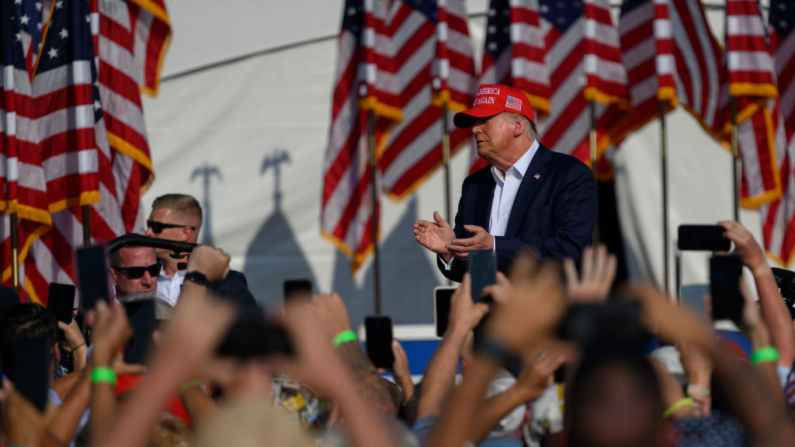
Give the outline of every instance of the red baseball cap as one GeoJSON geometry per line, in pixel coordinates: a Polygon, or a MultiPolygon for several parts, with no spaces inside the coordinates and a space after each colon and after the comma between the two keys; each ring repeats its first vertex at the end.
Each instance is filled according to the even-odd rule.
{"type": "Polygon", "coordinates": [[[493,116],[503,112],[508,112],[522,115],[534,122],[534,113],[527,97],[522,91],[505,85],[493,84],[488,84],[479,86],[478,93],[473,104],[472,108],[458,113],[454,117],[454,123],[457,128],[467,128],[472,127],[475,118],[485,118],[493,116]]]}

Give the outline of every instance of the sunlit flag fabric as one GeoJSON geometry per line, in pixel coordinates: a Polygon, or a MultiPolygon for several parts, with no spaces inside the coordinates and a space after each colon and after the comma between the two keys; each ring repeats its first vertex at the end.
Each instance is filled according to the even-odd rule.
{"type": "MultiPolygon", "coordinates": [[[[45,36],[44,46],[45,50],[55,43],[50,39],[61,39],[63,35],[71,36],[85,45],[87,56],[80,61],[85,67],[85,74],[91,76],[83,81],[90,87],[95,99],[90,108],[93,135],[96,146],[99,200],[89,206],[92,240],[105,242],[132,230],[143,231],[142,219],[138,218],[138,227],[126,226],[122,216],[122,205],[125,197],[124,189],[119,189],[119,185],[126,185],[129,180],[123,174],[132,170],[132,160],[119,152],[111,150],[108,141],[103,112],[103,100],[99,92],[95,53],[91,29],[92,25],[89,2],[79,1],[66,2],[59,8],[57,1],[54,5],[49,31],[45,36]],[[55,32],[66,28],[66,33],[55,32]]],[[[49,282],[75,283],[75,272],[73,263],[74,250],[83,244],[82,208],[76,205],[52,215],[53,228],[32,244],[24,266],[25,291],[31,300],[46,300],[49,282]]],[[[55,122],[55,126],[69,126],[69,117],[59,117],[55,122]]],[[[33,83],[39,82],[42,74],[38,71],[33,83]]],[[[139,203],[133,203],[137,212],[139,203]]]]}
{"type": "MultiPolygon", "coordinates": [[[[551,90],[545,58],[546,54],[545,32],[542,28],[538,0],[491,0],[489,8],[481,72],[480,84],[497,84],[510,85],[523,90],[535,112],[538,121],[542,121],[550,112],[550,100],[551,90]]],[[[479,157],[474,145],[470,153],[470,174],[488,165],[487,161],[479,157]]]]}
{"type": "Polygon", "coordinates": [[[128,156],[133,162],[124,164],[131,169],[118,174],[130,180],[117,186],[120,192],[125,191],[118,199],[124,203],[123,209],[125,226],[130,231],[134,230],[140,207],[140,195],[148,188],[154,177],[141,100],[140,91],[151,91],[144,83],[146,78],[139,65],[147,63],[140,53],[152,36],[151,30],[160,20],[153,22],[155,15],[132,2],[117,0],[104,0],[99,3],[99,18],[98,55],[100,92],[110,146],[116,152],[115,157],[128,156]],[[143,39],[137,36],[150,36],[143,39]]]}
{"type": "MultiPolygon", "coordinates": [[[[768,256],[785,266],[789,265],[795,257],[795,137],[795,73],[795,35],[792,31],[795,24],[795,5],[790,1],[773,1],[770,4],[768,19],[768,30],[770,34],[770,44],[773,55],[773,62],[780,98],[780,120],[773,121],[783,127],[786,143],[783,157],[779,158],[779,173],[783,196],[777,201],[760,208],[764,243],[768,256]]],[[[787,393],[788,400],[792,405],[794,393],[788,388],[787,393]]]]}
{"type": "Polygon", "coordinates": [[[550,0],[541,0],[540,9],[547,50],[546,63],[552,88],[551,115],[539,126],[541,142],[550,149],[575,156],[586,163],[590,160],[590,149],[589,134],[592,125],[590,101],[594,101],[596,111],[597,157],[611,144],[609,130],[629,104],[629,96],[626,71],[623,65],[618,31],[613,25],[608,2],[604,0],[588,0],[569,3],[550,0]]]}
{"type": "MultiPolygon", "coordinates": [[[[40,139],[37,125],[39,114],[34,102],[29,70],[30,58],[26,58],[26,53],[38,43],[34,39],[41,14],[32,1],[22,2],[11,0],[1,0],[0,5],[0,48],[2,52],[0,79],[2,90],[0,97],[0,184],[0,211],[7,213],[16,212],[19,218],[18,235],[19,260],[23,262],[33,241],[49,228],[51,222],[44,170],[42,166],[40,139]]],[[[7,214],[2,216],[0,227],[2,266],[2,285],[12,286],[10,220],[7,214]]]]}
{"type": "Polygon", "coordinates": [[[674,76],[679,103],[687,109],[710,135],[719,139],[723,129],[723,117],[720,110],[721,92],[725,73],[721,68],[721,48],[711,32],[705,17],[703,8],[699,0],[669,0],[669,13],[674,45],[674,57],[676,68],[674,76]]]}
{"type": "Polygon", "coordinates": [[[386,33],[384,21],[386,17],[388,4],[386,0],[345,0],[341,30],[338,40],[338,52],[332,96],[332,113],[328,144],[325,155],[321,215],[321,234],[352,259],[352,272],[356,271],[373,249],[376,236],[372,231],[373,221],[378,222],[378,211],[373,206],[368,144],[367,123],[368,110],[372,110],[378,121],[376,128],[376,140],[381,141],[385,131],[402,118],[395,71],[391,56],[389,37],[386,33]]]}
{"type": "Polygon", "coordinates": [[[450,133],[451,154],[455,154],[463,145],[470,142],[470,130],[456,128],[451,124],[454,111],[469,108],[476,85],[470,40],[462,1],[443,2],[444,10],[437,7],[436,0],[400,0],[392,3],[386,24],[390,40],[403,115],[403,119],[391,129],[379,152],[379,167],[382,173],[382,188],[393,199],[402,199],[409,195],[443,163],[443,99],[447,97],[450,110],[447,116],[450,133]],[[434,66],[439,76],[434,77],[434,66]],[[434,89],[434,83],[442,88],[434,89]],[[441,16],[446,22],[439,22],[441,16]]]}
{"type": "Polygon", "coordinates": [[[620,142],[632,131],[639,129],[652,120],[658,118],[660,113],[660,102],[663,101],[667,112],[678,105],[674,77],[675,64],[673,39],[668,9],[668,0],[626,0],[622,3],[618,26],[623,59],[627,72],[632,109],[626,113],[611,131],[615,142],[620,142]]]}
{"type": "Polygon", "coordinates": [[[39,116],[39,128],[41,132],[42,153],[51,213],[75,206],[93,203],[99,201],[98,166],[98,137],[95,124],[101,119],[99,91],[96,84],[97,74],[94,62],[94,52],[90,31],[86,25],[88,14],[88,2],[59,0],[54,3],[48,28],[34,75],[33,89],[39,116]]]}
{"type": "MultiPolygon", "coordinates": [[[[737,99],[738,147],[743,165],[742,190],[742,206],[749,208],[755,208],[778,199],[781,194],[781,187],[776,159],[783,158],[784,146],[783,128],[777,137],[777,127],[773,121],[773,111],[776,107],[778,92],[772,59],[768,44],[766,31],[757,0],[726,0],[724,65],[727,71],[728,95],[737,99]],[[777,146],[781,153],[777,154],[777,146]]],[[[730,145],[731,116],[730,99],[723,97],[722,101],[727,125],[723,141],[730,145]]]]}

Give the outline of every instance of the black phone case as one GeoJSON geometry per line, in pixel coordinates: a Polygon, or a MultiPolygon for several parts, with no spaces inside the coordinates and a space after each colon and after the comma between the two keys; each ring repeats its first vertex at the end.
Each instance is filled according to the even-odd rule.
{"type": "Polygon", "coordinates": [[[365,317],[365,326],[367,341],[366,347],[368,356],[376,368],[392,368],[394,363],[394,355],[392,351],[391,345],[393,338],[393,331],[391,319],[388,317],[377,316],[379,317],[365,317]]]}
{"type": "Polygon", "coordinates": [[[133,330],[133,337],[126,345],[124,351],[124,361],[128,364],[144,364],[147,358],[147,355],[152,342],[153,333],[156,328],[155,313],[155,300],[145,300],[136,302],[124,303],[130,324],[133,330]]]}
{"type": "Polygon", "coordinates": [[[744,303],[744,298],[739,287],[739,281],[742,274],[742,262],[740,258],[734,255],[726,256],[715,256],[710,259],[710,286],[712,305],[712,314],[713,320],[731,320],[735,322],[741,322],[744,303]]]}
{"type": "Polygon", "coordinates": [[[17,391],[35,406],[42,413],[45,409],[48,397],[51,350],[52,346],[49,340],[42,338],[35,338],[17,341],[13,348],[13,356],[14,360],[12,373],[10,377],[17,391]]]}
{"type": "Polygon", "coordinates": [[[76,287],[73,285],[57,283],[50,283],[49,287],[47,307],[57,320],[65,323],[70,324],[73,318],[74,303],[76,287]]]}
{"type": "Polygon", "coordinates": [[[728,252],[731,247],[731,241],[723,237],[727,229],[717,225],[680,225],[678,229],[677,247],[681,251],[701,251],[728,252]]]}
{"type": "Polygon", "coordinates": [[[470,253],[470,258],[469,262],[471,282],[471,292],[473,302],[492,302],[491,298],[484,298],[480,295],[485,287],[496,283],[496,259],[493,250],[478,250],[470,253]]]}

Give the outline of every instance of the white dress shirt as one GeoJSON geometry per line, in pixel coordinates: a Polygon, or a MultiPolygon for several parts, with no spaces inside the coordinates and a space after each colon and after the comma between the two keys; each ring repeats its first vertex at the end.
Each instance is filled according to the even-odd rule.
{"type": "MultiPolygon", "coordinates": [[[[536,139],[530,147],[514,165],[503,174],[499,169],[494,166],[490,168],[495,181],[495,186],[491,208],[488,231],[494,238],[493,249],[496,253],[496,236],[505,236],[505,234],[515,198],[522,181],[533,158],[539,147],[539,143],[536,139]]],[[[439,258],[445,266],[445,269],[450,271],[453,259],[450,263],[446,263],[440,254],[439,258]]]]}
{"type": "Polygon", "coordinates": [[[173,276],[166,275],[164,267],[162,268],[157,280],[157,295],[165,301],[175,307],[181,291],[181,287],[184,281],[186,272],[178,270],[173,276]]]}

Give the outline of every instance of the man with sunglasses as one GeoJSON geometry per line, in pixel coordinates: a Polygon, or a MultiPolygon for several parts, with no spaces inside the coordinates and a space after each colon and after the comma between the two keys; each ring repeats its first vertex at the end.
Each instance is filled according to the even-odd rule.
{"type": "Polygon", "coordinates": [[[157,259],[154,248],[149,247],[124,247],[111,253],[111,265],[110,278],[115,288],[117,301],[121,302],[127,297],[134,294],[156,295],[158,286],[158,276],[161,270],[161,266],[157,259]]]}
{"type": "MultiPolygon", "coordinates": [[[[146,236],[159,239],[173,240],[193,243],[197,243],[202,223],[202,210],[200,204],[193,196],[181,194],[166,194],[155,199],[147,224],[146,236]]],[[[187,257],[180,259],[173,258],[170,250],[156,249],[157,256],[163,265],[157,283],[157,294],[171,305],[175,306],[185,279],[185,271],[179,269],[179,263],[187,263],[187,257]]],[[[222,298],[230,300],[243,305],[255,305],[256,301],[250,292],[244,275],[240,272],[230,270],[226,278],[216,283],[209,284],[209,288],[222,298]]]]}

